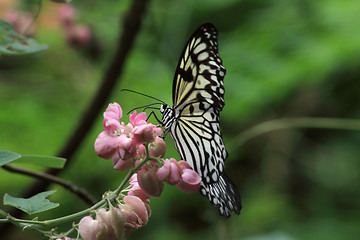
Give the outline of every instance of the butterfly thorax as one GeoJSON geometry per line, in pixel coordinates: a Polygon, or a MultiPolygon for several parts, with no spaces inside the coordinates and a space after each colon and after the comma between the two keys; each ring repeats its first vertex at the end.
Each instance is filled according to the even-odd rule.
{"type": "Polygon", "coordinates": [[[165,131],[169,129],[174,121],[176,120],[175,111],[175,110],[168,105],[166,104],[162,104],[160,108],[160,113],[163,114],[162,121],[161,119],[161,124],[165,129],[165,131]]]}

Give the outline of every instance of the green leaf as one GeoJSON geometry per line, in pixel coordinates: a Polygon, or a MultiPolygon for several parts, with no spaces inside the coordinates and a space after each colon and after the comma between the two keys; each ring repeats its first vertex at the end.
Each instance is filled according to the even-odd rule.
{"type": "Polygon", "coordinates": [[[49,210],[59,206],[59,205],[60,204],[51,202],[45,198],[57,191],[54,190],[53,191],[49,191],[40,193],[32,197],[26,199],[24,198],[19,198],[13,197],[8,194],[4,194],[4,205],[9,205],[19,209],[29,214],[32,214],[41,212],[49,210]]]}
{"type": "Polygon", "coordinates": [[[31,155],[22,155],[22,157],[16,160],[16,163],[26,163],[38,165],[53,168],[63,168],[65,164],[66,160],[66,159],[58,157],[49,156],[31,155]]]}
{"type": "Polygon", "coordinates": [[[51,156],[31,155],[20,155],[20,154],[5,150],[0,150],[0,166],[2,166],[11,162],[21,163],[25,163],[38,165],[46,167],[55,168],[63,168],[65,164],[66,160],[66,159],[58,157],[51,156]]]}
{"type": "Polygon", "coordinates": [[[15,160],[21,158],[21,155],[10,151],[4,150],[0,150],[0,166],[2,166],[15,160]]]}
{"type": "Polygon", "coordinates": [[[12,25],[6,21],[0,20],[0,55],[22,55],[42,51],[47,49],[47,46],[44,44],[39,44],[35,39],[27,38],[19,34],[14,31],[12,25]]]}

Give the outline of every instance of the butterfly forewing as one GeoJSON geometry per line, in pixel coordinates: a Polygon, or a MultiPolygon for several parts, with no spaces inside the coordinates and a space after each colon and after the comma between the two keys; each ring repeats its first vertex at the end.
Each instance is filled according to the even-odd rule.
{"type": "Polygon", "coordinates": [[[180,105],[186,102],[199,101],[207,101],[220,111],[224,105],[224,90],[223,81],[226,71],[218,54],[217,39],[217,31],[212,24],[204,24],[194,33],[188,42],[183,52],[178,64],[174,78],[173,87],[173,102],[174,106],[182,106],[180,105]]]}

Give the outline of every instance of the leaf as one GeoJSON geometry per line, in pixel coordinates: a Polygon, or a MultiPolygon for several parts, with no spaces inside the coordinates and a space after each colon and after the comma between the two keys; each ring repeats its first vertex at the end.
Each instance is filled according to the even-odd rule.
{"type": "Polygon", "coordinates": [[[53,168],[63,168],[65,164],[66,160],[66,159],[58,157],[51,156],[31,155],[22,155],[22,157],[16,160],[16,163],[26,163],[38,165],[53,168]]]}
{"type": "Polygon", "coordinates": [[[21,163],[25,163],[38,165],[46,167],[55,168],[63,168],[65,164],[66,160],[66,159],[58,157],[51,156],[31,155],[20,155],[20,154],[5,150],[0,150],[0,166],[2,166],[11,162],[21,163]]]}
{"type": "Polygon", "coordinates": [[[4,150],[0,150],[0,166],[2,166],[15,160],[21,158],[21,155],[10,151],[4,150]]]}
{"type": "Polygon", "coordinates": [[[0,55],[22,55],[42,51],[47,49],[47,46],[44,44],[39,44],[35,39],[27,38],[19,34],[14,31],[12,25],[6,21],[0,20],[0,55]]]}
{"type": "Polygon", "coordinates": [[[48,191],[40,193],[32,197],[26,199],[24,198],[19,198],[13,197],[8,194],[4,194],[4,205],[9,205],[19,209],[31,215],[32,214],[46,211],[55,208],[59,206],[59,203],[55,203],[51,202],[47,199],[45,198],[47,197],[57,191],[55,190],[51,191],[48,191]]]}

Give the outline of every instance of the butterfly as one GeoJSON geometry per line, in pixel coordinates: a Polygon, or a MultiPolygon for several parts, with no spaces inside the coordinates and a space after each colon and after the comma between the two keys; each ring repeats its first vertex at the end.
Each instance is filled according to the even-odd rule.
{"type": "Polygon", "coordinates": [[[224,172],[224,162],[228,155],[223,141],[219,123],[219,115],[224,106],[224,88],[223,81],[226,71],[218,54],[217,31],[214,25],[207,23],[199,27],[190,38],[185,46],[177,66],[173,82],[172,96],[173,108],[166,104],[161,104],[160,111],[163,115],[161,121],[165,134],[169,132],[175,144],[175,146],[181,158],[189,163],[193,170],[197,172],[201,177],[200,190],[201,194],[208,198],[211,203],[218,208],[221,215],[226,217],[230,217],[232,212],[239,214],[242,206],[239,193],[230,179],[224,172]]]}

